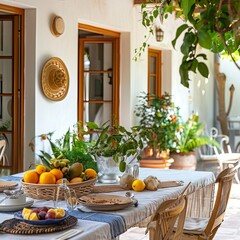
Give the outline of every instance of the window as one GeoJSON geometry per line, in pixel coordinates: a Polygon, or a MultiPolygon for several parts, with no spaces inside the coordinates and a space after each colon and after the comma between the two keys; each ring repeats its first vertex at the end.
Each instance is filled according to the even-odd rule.
{"type": "Polygon", "coordinates": [[[148,93],[151,93],[160,96],[161,94],[161,51],[152,49],[149,49],[148,52],[148,93]]]}
{"type": "Polygon", "coordinates": [[[78,112],[78,120],[81,122],[89,122],[87,121],[95,122],[100,126],[107,121],[114,122],[112,121],[118,122],[119,116],[119,65],[119,33],[110,34],[113,32],[92,27],[86,32],[86,25],[81,24],[79,38],[79,89],[78,112]]]}

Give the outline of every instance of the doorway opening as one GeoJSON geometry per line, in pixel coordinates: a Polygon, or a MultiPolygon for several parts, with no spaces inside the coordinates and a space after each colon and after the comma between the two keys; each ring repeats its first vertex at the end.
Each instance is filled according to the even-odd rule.
{"type": "Polygon", "coordinates": [[[23,24],[24,10],[18,8],[0,5],[0,147],[0,167],[0,175],[4,176],[23,171],[23,30],[23,24]]]}

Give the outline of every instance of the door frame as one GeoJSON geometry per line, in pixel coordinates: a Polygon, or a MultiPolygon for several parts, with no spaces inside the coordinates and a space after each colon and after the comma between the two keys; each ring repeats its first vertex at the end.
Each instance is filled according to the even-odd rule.
{"type": "MultiPolygon", "coordinates": [[[[119,123],[119,105],[120,85],[120,80],[119,82],[120,76],[119,64],[120,62],[119,52],[120,46],[120,33],[118,32],[113,31],[93,26],[85,24],[79,23],[78,26],[78,30],[82,30],[109,36],[113,39],[113,68],[112,77],[114,80],[112,90],[112,106],[113,122],[115,123],[119,123]]],[[[84,91],[83,84],[83,80],[84,78],[83,73],[84,65],[82,59],[84,59],[84,52],[80,50],[82,46],[83,45],[79,43],[78,66],[78,120],[79,122],[83,122],[83,112],[84,108],[83,101],[83,89],[84,91]]],[[[104,37],[103,39],[99,39],[99,41],[104,41],[104,37]]],[[[88,39],[86,40],[90,41],[92,40],[88,39]]],[[[96,39],[92,41],[96,41],[98,39],[96,39]]]]}
{"type": "Polygon", "coordinates": [[[14,118],[12,129],[13,135],[12,137],[13,141],[12,158],[13,156],[12,163],[12,173],[23,172],[24,148],[24,30],[25,10],[20,8],[0,4],[0,11],[8,14],[12,14],[14,17],[14,36],[19,36],[14,38],[14,46],[13,50],[14,58],[13,77],[14,75],[13,84],[14,82],[13,95],[14,93],[13,102],[13,120],[14,118]],[[18,94],[20,95],[18,100],[18,94]],[[20,107],[18,110],[18,105],[20,107]]]}

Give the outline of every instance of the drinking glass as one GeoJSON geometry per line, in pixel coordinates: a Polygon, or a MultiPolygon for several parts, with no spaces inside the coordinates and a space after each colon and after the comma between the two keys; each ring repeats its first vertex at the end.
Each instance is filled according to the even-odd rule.
{"type": "Polygon", "coordinates": [[[126,167],[125,173],[132,175],[135,179],[137,179],[139,175],[139,163],[129,163],[131,164],[127,164],[126,167]]]}

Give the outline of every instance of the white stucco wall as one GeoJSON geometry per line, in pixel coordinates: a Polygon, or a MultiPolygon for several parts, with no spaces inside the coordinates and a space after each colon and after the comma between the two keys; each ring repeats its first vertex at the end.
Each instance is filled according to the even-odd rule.
{"type": "MultiPolygon", "coordinates": [[[[147,51],[142,54],[142,58],[136,62],[132,60],[134,53],[134,49],[140,46],[144,38],[146,31],[141,24],[140,6],[134,6],[132,0],[52,0],[45,1],[39,0],[16,0],[14,1],[0,0],[0,3],[10,5],[21,7],[26,9],[25,30],[26,34],[25,63],[25,144],[24,152],[25,160],[25,169],[35,159],[28,146],[30,140],[35,136],[52,131],[55,131],[54,137],[60,137],[70,127],[77,122],[77,81],[78,59],[78,22],[83,23],[111,30],[121,32],[120,69],[120,123],[127,127],[129,127],[138,122],[133,113],[137,101],[136,96],[142,92],[147,90],[147,51]],[[55,102],[48,99],[43,95],[41,87],[41,72],[44,64],[50,57],[58,57],[62,59],[68,68],[70,80],[69,92],[64,100],[55,102]],[[54,15],[59,15],[64,19],[65,25],[65,33],[59,37],[53,36],[50,30],[50,24],[54,15]]],[[[172,16],[166,21],[162,27],[165,33],[163,42],[160,43],[156,42],[155,37],[151,37],[148,43],[151,48],[159,49],[163,51],[163,77],[162,92],[166,91],[172,93],[175,104],[181,107],[181,114],[188,117],[190,107],[188,90],[180,85],[180,79],[178,69],[182,57],[177,45],[176,51],[172,49],[171,42],[175,35],[175,31],[180,23],[172,16]]],[[[193,98],[195,102],[192,105],[192,109],[201,115],[202,109],[196,110],[197,103],[202,98],[193,98]]],[[[37,140],[36,145],[38,149],[44,147],[43,142],[37,140]]],[[[207,110],[209,113],[203,116],[211,116],[212,111],[211,106],[207,110]]]]}
{"type": "MultiPolygon", "coordinates": [[[[230,93],[229,89],[233,83],[235,89],[232,106],[229,116],[231,117],[235,117],[240,116],[239,100],[240,84],[240,71],[232,61],[228,59],[219,59],[220,67],[219,69],[222,74],[223,72],[226,76],[226,93],[225,98],[226,102],[225,107],[226,105],[226,111],[229,105],[230,93]]],[[[240,67],[240,61],[239,61],[237,63],[240,67]]]]}

